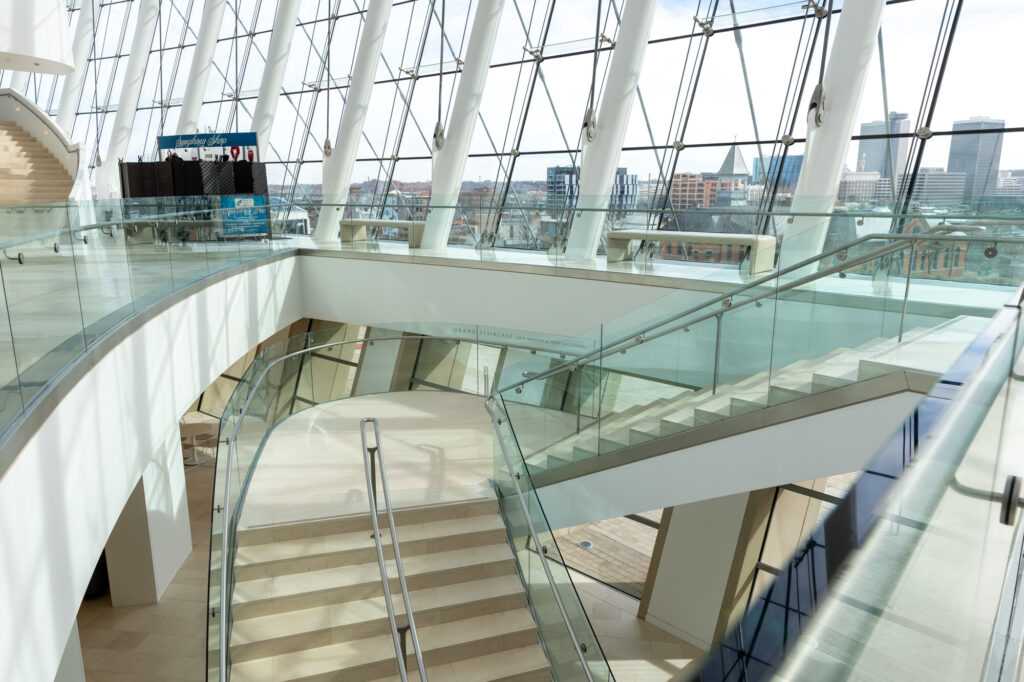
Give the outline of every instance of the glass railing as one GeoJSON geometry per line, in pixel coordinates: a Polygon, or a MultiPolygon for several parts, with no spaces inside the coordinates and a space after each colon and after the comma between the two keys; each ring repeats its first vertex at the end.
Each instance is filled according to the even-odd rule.
{"type": "MultiPolygon", "coordinates": [[[[234,210],[221,209],[215,197],[178,197],[162,199],[133,199],[7,207],[0,207],[0,264],[4,294],[0,316],[0,433],[29,408],[47,383],[108,332],[153,303],[212,274],[267,255],[282,248],[294,248],[297,240],[282,238],[276,222],[264,223],[262,234],[235,234],[251,230],[234,210]]],[[[0,461],[0,474],[9,463],[0,461]]]]}
{"type": "Polygon", "coordinates": [[[947,234],[949,227],[937,226],[930,233],[866,236],[694,305],[692,291],[675,293],[579,337],[599,349],[498,387],[532,473],[537,474],[639,446],[651,452],[653,441],[700,429],[804,398],[812,411],[817,394],[911,370],[934,378],[944,373],[1024,277],[1024,260],[1016,254],[1023,243],[1018,236],[947,234]],[[992,271],[1000,273],[998,283],[980,282],[946,262],[946,256],[976,244],[985,244],[992,271]],[[528,436],[540,430],[546,435],[540,440],[528,436]]]}
{"type": "Polygon", "coordinates": [[[1024,623],[1020,612],[1022,543],[1024,539],[1018,474],[1021,432],[1016,415],[1022,392],[1024,317],[1019,290],[954,364],[805,543],[771,576],[761,576],[752,590],[749,607],[705,661],[700,680],[805,680],[890,679],[1017,680],[1024,623]]]}
{"type": "MultiPolygon", "coordinates": [[[[675,197],[667,203],[662,196],[626,200],[621,195],[603,198],[550,195],[546,198],[467,192],[432,204],[428,188],[418,192],[395,191],[386,195],[357,194],[296,203],[315,226],[323,219],[384,221],[359,233],[344,232],[341,249],[376,250],[391,254],[408,252],[409,225],[424,225],[436,210],[451,218],[451,227],[444,256],[485,261],[518,262],[574,269],[594,269],[675,277],[718,278],[738,284],[764,273],[776,261],[788,265],[871,234],[915,233],[943,224],[969,228],[967,233],[1006,237],[1024,233],[1024,198],[1005,197],[896,211],[885,202],[837,203],[809,198],[800,204],[823,206],[817,213],[778,201],[768,210],[756,199],[720,197],[703,206],[708,197],[675,197]],[[569,232],[596,221],[601,236],[595,260],[565,257],[569,232]]],[[[914,265],[920,278],[948,269],[971,281],[995,281],[1001,277],[984,252],[989,245],[979,241],[926,260],[918,259],[914,265]]],[[[322,229],[336,240],[338,229],[322,229]]]]}
{"type": "MultiPolygon", "coordinates": [[[[540,339],[539,349],[508,340],[504,331],[461,324],[455,337],[430,336],[376,327],[364,338],[353,338],[351,327],[313,332],[268,345],[257,354],[224,409],[220,427],[211,534],[208,627],[208,680],[230,679],[232,606],[237,600],[235,577],[238,536],[263,449],[272,430],[291,415],[324,403],[373,394],[425,390],[442,390],[482,396],[501,371],[519,371],[504,360],[511,353],[524,352],[549,364],[561,361],[564,353],[544,347],[558,340],[540,339]],[[408,372],[402,381],[391,375],[385,384],[355,380],[338,372],[353,374],[369,349],[408,372]]],[[[610,671],[566,569],[556,560],[557,549],[549,526],[525,474],[525,465],[507,431],[507,418],[503,417],[494,441],[496,456],[493,477],[503,519],[540,638],[556,679],[613,680],[610,671]],[[522,490],[509,484],[515,477],[522,490]]],[[[346,506],[337,500],[363,500],[361,483],[353,477],[325,508],[305,498],[276,508],[274,519],[264,522],[289,522],[366,513],[365,505],[346,506]]],[[[423,505],[422,496],[406,486],[393,492],[395,509],[423,505]]],[[[297,472],[302,472],[302,452],[293,454],[297,472]]]]}

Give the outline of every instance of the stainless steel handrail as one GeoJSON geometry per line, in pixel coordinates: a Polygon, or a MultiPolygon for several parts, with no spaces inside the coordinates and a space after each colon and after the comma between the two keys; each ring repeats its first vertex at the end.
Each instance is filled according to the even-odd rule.
{"type": "Polygon", "coordinates": [[[241,425],[259,388],[272,368],[288,359],[333,347],[357,343],[373,344],[374,342],[434,339],[458,340],[502,348],[511,348],[539,350],[535,347],[462,337],[443,337],[424,335],[403,335],[403,336],[362,339],[349,339],[329,342],[287,353],[269,362],[252,385],[243,406],[238,415],[232,433],[228,438],[225,468],[227,474],[224,484],[222,512],[225,516],[222,529],[221,547],[220,594],[221,622],[219,632],[219,680],[225,682],[229,679],[228,655],[230,630],[228,620],[230,609],[230,598],[228,582],[228,541],[230,534],[230,524],[234,515],[231,509],[231,474],[235,445],[241,425]]]}
{"type": "Polygon", "coordinates": [[[403,682],[408,682],[406,670],[406,652],[400,637],[394,611],[377,515],[378,511],[376,499],[376,481],[371,472],[372,457],[376,456],[379,465],[381,486],[399,581],[406,612],[409,632],[411,636],[421,682],[427,682],[427,674],[418,637],[404,571],[394,519],[383,455],[379,421],[375,418],[365,418],[360,421],[361,439],[370,513],[380,574],[384,592],[384,597],[401,678],[403,682]],[[372,423],[374,432],[375,452],[371,453],[367,442],[366,425],[372,423]]]}
{"type": "Polygon", "coordinates": [[[1024,575],[1024,515],[1020,515],[1015,528],[998,608],[995,617],[985,664],[980,678],[981,682],[999,682],[1007,675],[1006,679],[1015,679],[1024,646],[1024,617],[1021,613],[1020,592],[1024,575]]]}
{"type": "Polygon", "coordinates": [[[1020,238],[990,236],[941,234],[924,232],[913,234],[884,234],[868,235],[765,276],[712,298],[688,309],[619,339],[605,344],[600,348],[567,361],[529,378],[498,388],[500,392],[512,390],[530,382],[556,375],[567,370],[574,371],[578,367],[682,329],[711,318],[718,317],[728,312],[765,299],[866,262],[910,248],[922,241],[996,243],[1024,243],[1020,238]],[[779,279],[786,274],[801,270],[824,259],[869,241],[891,241],[896,243],[859,256],[831,267],[779,284],[760,294],[737,302],[731,301],[734,297],[779,279]],[[664,327],[711,306],[730,300],[730,307],[714,311],[669,328],[664,327]]]}
{"type": "Polygon", "coordinates": [[[532,519],[519,483],[519,477],[513,468],[511,459],[502,436],[500,427],[502,423],[495,413],[492,406],[494,401],[493,396],[489,396],[485,401],[485,407],[492,421],[503,457],[532,540],[541,560],[541,564],[551,589],[561,616],[565,623],[573,645],[579,659],[588,682],[595,682],[583,650],[573,628],[549,566],[547,557],[538,538],[532,519]]]}

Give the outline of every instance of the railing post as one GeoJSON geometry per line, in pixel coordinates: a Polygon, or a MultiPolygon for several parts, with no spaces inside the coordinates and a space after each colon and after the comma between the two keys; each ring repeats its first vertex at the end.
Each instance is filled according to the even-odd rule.
{"type": "Polygon", "coordinates": [[[716,394],[719,377],[719,370],[722,322],[722,313],[715,315],[716,325],[715,348],[712,387],[712,394],[716,394]]]}

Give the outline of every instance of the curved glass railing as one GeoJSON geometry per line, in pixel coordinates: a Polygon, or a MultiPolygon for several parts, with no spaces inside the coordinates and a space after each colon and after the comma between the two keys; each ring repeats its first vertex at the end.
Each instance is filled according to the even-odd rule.
{"type": "Polygon", "coordinates": [[[1020,237],[951,234],[941,226],[928,233],[866,236],[692,305],[692,291],[671,295],[581,336],[596,349],[498,387],[532,473],[539,474],[639,446],[650,452],[652,441],[692,432],[731,419],[909,369],[934,377],[943,374],[1016,285],[1024,279],[1024,261],[1016,253],[1024,243],[1020,237]],[[948,258],[977,244],[987,246],[999,283],[984,284],[962,280],[963,271],[948,267],[948,258]],[[923,269],[929,263],[943,263],[945,270],[923,269]],[[546,433],[541,440],[528,437],[540,428],[546,433]]]}
{"type": "MultiPolygon", "coordinates": [[[[228,401],[221,420],[212,518],[208,623],[208,679],[230,680],[232,615],[238,535],[245,505],[269,433],[286,418],[313,406],[357,396],[428,389],[455,391],[483,396],[484,389],[504,371],[518,371],[515,365],[503,362],[510,352],[524,351],[549,363],[561,361],[560,352],[493,340],[499,331],[462,325],[460,337],[427,336],[381,330],[365,338],[347,338],[345,329],[313,332],[271,344],[259,352],[228,401]],[[369,386],[339,378],[328,357],[356,358],[369,348],[397,362],[415,362],[407,385],[369,386]],[[459,356],[465,370],[454,380],[445,360],[459,356]]],[[[556,679],[613,680],[612,674],[563,562],[523,463],[507,431],[507,418],[498,416],[493,478],[509,540],[543,646],[556,679]]],[[[298,512],[302,518],[338,514],[304,503],[298,512]]],[[[396,508],[415,503],[398,498],[396,508]]]]}
{"type": "Polygon", "coordinates": [[[775,576],[759,576],[747,610],[712,652],[699,674],[701,680],[926,679],[1017,680],[1024,627],[1020,609],[1023,542],[1018,454],[1023,436],[1016,417],[1023,394],[1024,311],[1019,290],[974,340],[877,456],[842,500],[775,576]]]}
{"type": "MultiPolygon", "coordinates": [[[[255,236],[234,236],[228,215],[207,197],[134,200],[130,199],[0,208],[0,274],[3,286],[0,316],[0,433],[29,408],[46,383],[111,330],[161,298],[215,273],[295,245],[294,240],[255,236]]],[[[10,462],[0,462],[1,473],[10,462]]]]}

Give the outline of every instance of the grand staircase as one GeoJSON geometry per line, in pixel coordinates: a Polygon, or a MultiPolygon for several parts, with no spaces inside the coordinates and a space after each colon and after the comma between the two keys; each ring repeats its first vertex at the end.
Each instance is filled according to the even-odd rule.
{"type": "MultiPolygon", "coordinates": [[[[231,652],[232,681],[339,680],[351,682],[400,679],[368,514],[240,531],[235,566],[231,652]]],[[[418,634],[430,679],[463,682],[551,680],[550,666],[538,642],[537,627],[531,615],[495,499],[395,511],[397,532],[418,634]]],[[[393,600],[399,627],[407,625],[388,532],[383,530],[393,600]]],[[[410,638],[407,659],[410,680],[419,680],[410,638]]]]}
{"type": "Polygon", "coordinates": [[[72,189],[74,179],[54,156],[37,140],[14,122],[0,121],[0,206],[37,204],[67,201],[72,189]]]}
{"type": "MultiPolygon", "coordinates": [[[[923,327],[904,332],[902,339],[880,337],[852,348],[840,348],[819,357],[803,359],[783,367],[736,379],[731,382],[684,393],[674,398],[662,398],[633,406],[603,418],[599,425],[595,422],[528,455],[525,460],[531,475],[542,476],[536,483],[545,484],[545,473],[659,439],[690,432],[727,420],[753,414],[773,406],[809,398],[844,388],[850,404],[883,396],[870,394],[873,388],[890,391],[885,382],[868,383],[872,379],[913,372],[920,381],[919,392],[926,392],[938,377],[945,372],[988,321],[983,318],[961,316],[934,327],[923,327]],[[851,390],[856,384],[866,390],[851,390]]],[[[811,400],[800,403],[808,415],[816,413],[825,403],[811,400]]],[[[844,405],[843,401],[830,400],[827,408],[835,409],[844,405]]],[[[736,429],[738,433],[758,426],[746,424],[736,429]]],[[[675,449],[668,442],[664,451],[675,449]]],[[[722,437],[720,428],[713,437],[722,437]]],[[[801,416],[794,411],[789,418],[801,416]]]]}

